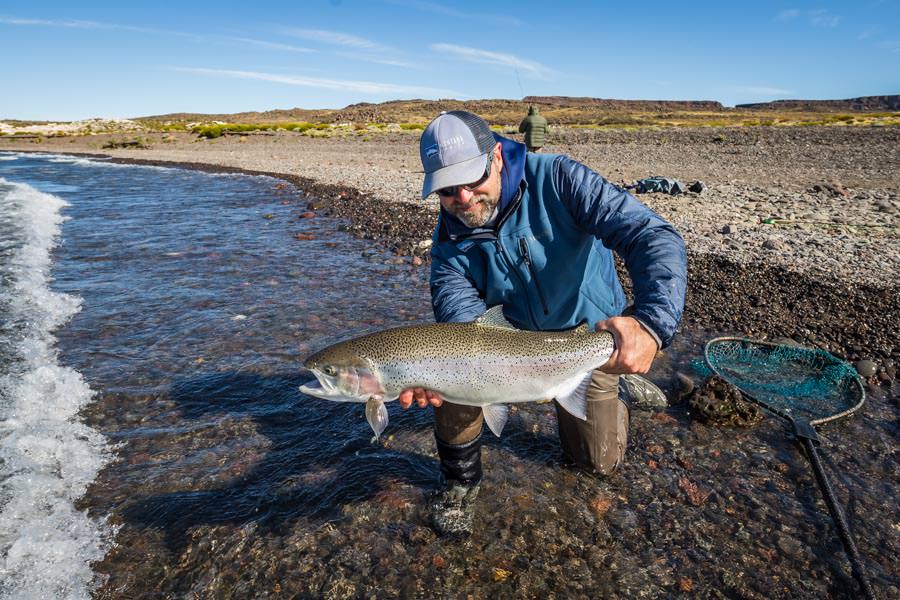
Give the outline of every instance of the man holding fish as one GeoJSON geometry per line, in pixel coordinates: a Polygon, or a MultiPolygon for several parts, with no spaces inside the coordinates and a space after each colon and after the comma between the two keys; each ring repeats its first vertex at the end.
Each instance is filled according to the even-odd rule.
{"type": "MultiPolygon", "coordinates": [[[[561,155],[527,153],[523,145],[492,133],[484,120],[470,112],[452,111],[441,114],[426,127],[419,145],[424,171],[423,198],[436,192],[442,206],[433,239],[431,278],[432,303],[437,322],[471,322],[493,305],[502,305],[505,317],[520,329],[554,331],[572,328],[585,321],[593,329],[613,333],[615,348],[607,362],[593,372],[587,387],[587,420],[582,420],[557,406],[562,451],[569,461],[609,475],[623,459],[628,435],[628,407],[618,398],[618,374],[648,372],[657,350],[670,344],[683,312],[687,273],[684,242],[672,226],[626,192],[578,162],[561,155]],[[613,250],[622,257],[633,282],[634,305],[626,309],[624,293],[614,267],[613,250]]],[[[402,391],[398,399],[403,406],[432,404],[435,408],[435,434],[445,486],[434,502],[434,524],[440,533],[465,535],[472,530],[472,505],[481,476],[480,444],[482,408],[442,402],[441,394],[419,387],[402,391]]]]}
{"type": "Polygon", "coordinates": [[[311,355],[304,364],[317,378],[299,389],[306,394],[335,401],[365,402],[367,419],[377,437],[388,424],[385,402],[397,399],[405,407],[434,405],[436,441],[444,484],[432,499],[432,524],[441,535],[470,535],[474,525],[474,503],[482,476],[480,439],[484,422],[499,437],[508,417],[507,403],[555,400],[562,450],[568,462],[608,475],[623,461],[628,435],[628,408],[618,397],[619,374],[647,373],[658,350],[671,342],[682,314],[686,284],[685,244],[674,228],[624,190],[613,185],[583,165],[563,155],[527,153],[524,145],[493,134],[484,119],[464,111],[449,111],[435,118],[423,132],[419,148],[424,169],[423,198],[436,192],[442,205],[432,244],[431,291],[436,324],[399,327],[340,342],[311,355]],[[634,305],[628,306],[614,266],[613,251],[622,257],[633,283],[634,305]]]}

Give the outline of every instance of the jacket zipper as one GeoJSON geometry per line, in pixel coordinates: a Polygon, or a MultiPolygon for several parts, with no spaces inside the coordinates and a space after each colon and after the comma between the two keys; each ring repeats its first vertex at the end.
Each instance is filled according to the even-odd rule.
{"type": "Polygon", "coordinates": [[[535,284],[540,302],[545,316],[549,315],[549,310],[538,278],[529,254],[528,247],[525,238],[520,238],[519,241],[520,252],[535,284]]]}
{"type": "MultiPolygon", "coordinates": [[[[494,243],[499,253],[503,258],[507,264],[507,266],[511,272],[515,273],[515,275],[524,289],[527,286],[521,274],[518,270],[514,268],[514,264],[511,260],[505,249],[499,239],[496,239],[494,243]]],[[[537,320],[535,316],[530,303],[527,303],[533,329],[537,329],[537,320]]]]}

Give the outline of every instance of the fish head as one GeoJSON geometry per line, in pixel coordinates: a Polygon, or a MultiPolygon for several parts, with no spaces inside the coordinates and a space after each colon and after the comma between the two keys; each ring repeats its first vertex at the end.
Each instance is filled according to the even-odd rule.
{"type": "Polygon", "coordinates": [[[383,397],[384,393],[380,378],[371,361],[353,351],[351,346],[344,344],[337,344],[312,355],[303,364],[317,379],[301,386],[299,390],[304,394],[328,400],[346,402],[365,402],[373,397],[383,397]]]}

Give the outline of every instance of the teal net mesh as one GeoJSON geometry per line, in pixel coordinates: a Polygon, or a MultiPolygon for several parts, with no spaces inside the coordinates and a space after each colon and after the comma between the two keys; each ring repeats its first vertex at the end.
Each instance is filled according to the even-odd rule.
{"type": "Polygon", "coordinates": [[[782,345],[737,338],[719,338],[708,343],[705,352],[706,363],[712,371],[770,410],[788,418],[803,420],[815,424],[846,416],[861,406],[865,394],[855,368],[822,350],[782,345]]]}

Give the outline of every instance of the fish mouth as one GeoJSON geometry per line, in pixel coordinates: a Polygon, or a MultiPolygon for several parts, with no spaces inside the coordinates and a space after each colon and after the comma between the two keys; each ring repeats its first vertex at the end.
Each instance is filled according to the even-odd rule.
{"type": "Polygon", "coordinates": [[[315,369],[311,369],[312,374],[317,378],[299,387],[299,391],[308,395],[327,399],[336,394],[337,390],[333,377],[328,376],[315,369]]]}
{"type": "Polygon", "coordinates": [[[368,398],[359,396],[349,393],[340,386],[337,376],[329,375],[323,373],[316,369],[309,369],[316,378],[316,379],[300,386],[298,388],[301,393],[318,398],[335,401],[352,402],[363,402],[368,398]]]}

